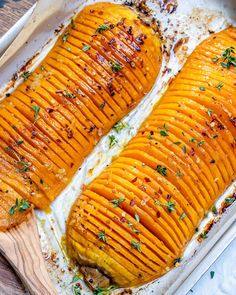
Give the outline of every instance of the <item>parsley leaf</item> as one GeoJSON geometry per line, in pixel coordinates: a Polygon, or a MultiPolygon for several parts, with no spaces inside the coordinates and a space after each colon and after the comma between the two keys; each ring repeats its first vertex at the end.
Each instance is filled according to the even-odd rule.
{"type": "Polygon", "coordinates": [[[224,85],[224,84],[220,82],[214,87],[217,88],[218,90],[222,90],[221,89],[224,85]]]}
{"type": "Polygon", "coordinates": [[[226,48],[225,52],[222,53],[222,57],[224,58],[223,62],[221,62],[221,66],[224,68],[225,68],[229,69],[231,65],[235,67],[236,67],[236,57],[231,55],[234,54],[235,54],[235,48],[231,46],[231,47],[226,48]]]}
{"type": "Polygon", "coordinates": [[[167,132],[165,131],[167,130],[160,130],[160,135],[163,136],[169,136],[167,132]]]}
{"type": "Polygon", "coordinates": [[[123,65],[116,61],[110,61],[111,68],[113,73],[116,73],[120,71],[123,67],[123,65]]]}
{"type": "Polygon", "coordinates": [[[187,217],[186,213],[184,211],[179,218],[179,220],[182,220],[187,217]]]}
{"type": "Polygon", "coordinates": [[[162,175],[163,176],[167,176],[167,168],[161,165],[157,165],[156,169],[158,173],[162,175]]]}
{"type": "Polygon", "coordinates": [[[115,124],[114,125],[112,128],[118,133],[124,129],[129,127],[129,125],[127,123],[120,121],[115,124]]]}
{"type": "Polygon", "coordinates": [[[98,234],[98,239],[101,240],[106,243],[106,236],[105,232],[100,231],[98,234]]]}
{"type": "Polygon", "coordinates": [[[123,198],[121,199],[115,199],[110,201],[112,204],[113,202],[113,208],[114,208],[118,207],[120,203],[122,203],[127,199],[123,198]]]}
{"type": "Polygon", "coordinates": [[[23,212],[30,208],[31,205],[27,200],[21,199],[19,203],[18,197],[17,199],[16,197],[15,203],[9,210],[9,214],[12,215],[14,215],[17,211],[19,212],[23,212]]]}
{"type": "Polygon", "coordinates": [[[141,251],[141,245],[140,247],[141,242],[140,241],[136,242],[133,240],[131,240],[131,245],[132,249],[137,249],[140,253],[141,251]]]}
{"type": "Polygon", "coordinates": [[[35,114],[34,115],[34,125],[36,123],[39,118],[40,107],[36,105],[33,105],[32,108],[35,114]]]}
{"type": "Polygon", "coordinates": [[[29,71],[24,71],[26,72],[23,72],[21,76],[24,80],[25,81],[33,74],[29,71]]]}
{"type": "Polygon", "coordinates": [[[116,145],[118,142],[117,138],[113,135],[110,135],[109,138],[109,146],[110,148],[116,145]]]}
{"type": "Polygon", "coordinates": [[[111,293],[109,292],[116,290],[117,288],[117,286],[112,285],[107,288],[102,288],[98,286],[96,288],[93,293],[93,295],[107,295],[111,293]]]}
{"type": "Polygon", "coordinates": [[[69,31],[67,29],[62,35],[62,39],[63,43],[66,43],[67,40],[70,35],[69,31]]]}
{"type": "Polygon", "coordinates": [[[82,49],[82,51],[86,52],[87,51],[92,47],[89,45],[84,45],[82,49]]]}
{"type": "Polygon", "coordinates": [[[100,33],[100,34],[105,31],[109,29],[109,26],[105,24],[101,24],[103,25],[99,25],[96,30],[96,32],[100,33]]]}

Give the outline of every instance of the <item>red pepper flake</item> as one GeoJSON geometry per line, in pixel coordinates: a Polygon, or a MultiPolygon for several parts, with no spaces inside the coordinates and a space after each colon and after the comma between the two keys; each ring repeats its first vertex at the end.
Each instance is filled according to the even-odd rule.
{"type": "Polygon", "coordinates": [[[135,177],[132,181],[131,179],[131,183],[133,183],[137,181],[137,177],[135,177]]]}
{"type": "Polygon", "coordinates": [[[193,157],[195,155],[195,151],[194,148],[191,148],[190,153],[193,157]]]}
{"type": "Polygon", "coordinates": [[[160,218],[161,214],[158,210],[156,213],[157,218],[160,218]]]}
{"type": "Polygon", "coordinates": [[[144,178],[145,182],[150,182],[152,181],[148,178],[146,177],[144,178]]]}
{"type": "Polygon", "coordinates": [[[48,108],[47,107],[46,112],[50,114],[51,113],[54,111],[52,108],[48,108]]]}
{"type": "Polygon", "coordinates": [[[125,217],[121,217],[120,220],[121,224],[122,223],[126,222],[126,218],[125,217]]]}
{"type": "Polygon", "coordinates": [[[134,206],[135,205],[135,201],[132,199],[130,202],[130,206],[134,206]]]}
{"type": "Polygon", "coordinates": [[[36,131],[32,131],[31,135],[32,133],[31,139],[32,137],[32,139],[36,137],[38,133],[36,131]]]}

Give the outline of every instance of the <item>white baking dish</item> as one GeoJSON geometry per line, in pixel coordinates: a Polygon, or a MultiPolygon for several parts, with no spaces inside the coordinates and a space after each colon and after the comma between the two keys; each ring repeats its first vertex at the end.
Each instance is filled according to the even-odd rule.
{"type": "MultiPolygon", "coordinates": [[[[81,186],[91,181],[105,166],[111,162],[113,156],[118,154],[122,148],[135,133],[140,125],[151,111],[153,106],[158,100],[168,84],[169,79],[173,77],[181,67],[188,56],[200,41],[207,37],[210,31],[218,31],[226,27],[231,23],[235,25],[236,5],[235,0],[187,0],[179,0],[177,11],[171,14],[161,12],[156,0],[147,3],[153,8],[154,12],[160,23],[167,50],[172,53],[169,61],[164,55],[163,70],[166,66],[172,69],[171,73],[167,71],[160,76],[150,94],[146,96],[136,109],[131,112],[125,119],[133,129],[121,132],[119,136],[119,145],[110,150],[107,143],[108,136],[104,137],[84,163],[81,170],[75,175],[69,186],[65,189],[51,206],[52,211],[49,215],[37,210],[38,224],[41,237],[41,243],[47,264],[48,270],[59,294],[73,294],[71,282],[75,272],[68,269],[68,263],[64,253],[61,241],[65,231],[65,222],[71,206],[81,190],[81,186]],[[173,49],[181,38],[186,41],[175,54],[173,49]]],[[[179,267],[175,268],[158,280],[142,287],[133,290],[133,294],[175,294],[182,295],[186,293],[235,236],[236,228],[234,222],[236,218],[236,204],[232,204],[224,215],[213,227],[209,234],[209,238],[200,244],[194,237],[185,252],[183,260],[179,267]],[[214,251],[214,256],[208,252],[214,251]],[[230,226],[230,231],[227,231],[230,226]]],[[[41,52],[34,61],[32,67],[35,67],[53,45],[57,37],[54,34],[54,30],[62,23],[69,23],[69,18],[75,11],[79,11],[84,5],[96,2],[95,0],[83,1],[69,0],[58,16],[38,29],[31,40],[16,58],[12,60],[4,69],[0,69],[0,85],[3,89],[14,73],[30,58],[38,51],[41,52]],[[51,42],[44,46],[50,38],[51,42]]],[[[8,34],[0,40],[0,52],[18,31],[20,26],[27,20],[29,13],[21,21],[14,26],[8,34]]],[[[217,207],[220,208],[223,199],[236,189],[234,183],[217,202],[217,207]]],[[[198,235],[205,225],[212,220],[213,216],[210,212],[201,225],[198,235]]],[[[81,280],[82,289],[81,294],[92,294],[81,280]]]]}

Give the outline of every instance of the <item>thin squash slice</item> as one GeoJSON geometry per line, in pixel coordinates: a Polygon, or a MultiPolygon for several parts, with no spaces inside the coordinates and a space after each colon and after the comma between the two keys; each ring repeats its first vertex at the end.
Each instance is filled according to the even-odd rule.
{"type": "Polygon", "coordinates": [[[159,277],[171,269],[180,258],[186,246],[192,237],[197,226],[216,200],[235,179],[236,171],[236,28],[229,28],[210,37],[198,46],[189,58],[183,68],[148,118],[141,127],[138,133],[123,150],[119,157],[94,180],[88,185],[72,207],[67,224],[67,248],[70,257],[81,264],[98,268],[112,279],[115,284],[122,287],[130,287],[140,285],[159,277]]]}
{"type": "Polygon", "coordinates": [[[29,202],[42,209],[47,209],[49,205],[70,181],[84,159],[90,152],[102,136],[108,132],[112,126],[137,105],[137,104],[152,87],[157,77],[161,64],[161,44],[158,36],[151,27],[146,26],[138,18],[135,12],[124,6],[108,3],[98,3],[84,8],[65,30],[49,54],[33,73],[29,72],[23,72],[24,82],[19,86],[0,103],[0,177],[1,199],[0,230],[5,230],[22,221],[28,209],[29,202]]]}

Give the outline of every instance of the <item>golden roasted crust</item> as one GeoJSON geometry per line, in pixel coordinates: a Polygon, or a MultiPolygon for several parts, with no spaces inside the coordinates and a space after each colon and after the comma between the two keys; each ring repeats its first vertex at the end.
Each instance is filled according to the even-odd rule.
{"type": "MultiPolygon", "coordinates": [[[[4,192],[0,207],[3,209],[3,203],[8,202],[8,206],[13,205],[16,197],[27,199],[37,207],[44,209],[48,206],[68,183],[83,161],[99,140],[118,121],[134,107],[152,87],[158,74],[161,63],[161,55],[160,40],[152,29],[143,25],[134,12],[124,6],[108,3],[97,3],[83,9],[65,31],[49,54],[39,67],[30,75],[26,72],[23,76],[26,80],[8,97],[0,105],[0,183],[13,191],[10,197],[4,192]]],[[[10,220],[3,218],[11,226],[17,223],[17,218],[10,220]]]]}
{"type": "Polygon", "coordinates": [[[67,246],[69,254],[72,258],[100,268],[113,279],[116,284],[123,287],[129,287],[142,284],[162,275],[174,266],[176,259],[180,257],[205,213],[236,177],[236,69],[235,64],[236,28],[230,28],[212,36],[197,47],[150,116],[141,127],[137,135],[130,142],[118,158],[87,187],[72,208],[67,225],[67,246]]]}

